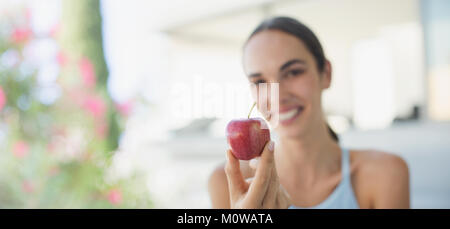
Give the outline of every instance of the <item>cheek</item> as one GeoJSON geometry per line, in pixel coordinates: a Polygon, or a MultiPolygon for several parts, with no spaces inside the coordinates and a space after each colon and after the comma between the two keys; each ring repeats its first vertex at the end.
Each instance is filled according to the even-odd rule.
{"type": "Polygon", "coordinates": [[[313,103],[317,93],[318,89],[318,81],[313,78],[317,76],[311,75],[303,75],[283,85],[290,93],[307,103],[313,103]]]}

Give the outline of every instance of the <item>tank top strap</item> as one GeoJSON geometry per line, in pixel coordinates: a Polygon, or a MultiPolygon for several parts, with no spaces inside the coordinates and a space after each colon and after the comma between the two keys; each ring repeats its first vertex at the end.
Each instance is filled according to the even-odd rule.
{"type": "Polygon", "coordinates": [[[350,157],[348,149],[341,147],[342,152],[341,161],[342,176],[342,180],[346,180],[350,175],[350,157]]]}
{"type": "MultiPolygon", "coordinates": [[[[323,208],[336,209],[354,209],[359,208],[359,206],[355,196],[353,190],[351,183],[350,170],[350,154],[348,149],[341,147],[341,171],[342,175],[341,181],[331,194],[323,201],[319,204],[308,208],[318,208],[325,209],[323,208]]],[[[299,206],[291,205],[289,208],[293,209],[298,208],[304,208],[299,206]]]]}

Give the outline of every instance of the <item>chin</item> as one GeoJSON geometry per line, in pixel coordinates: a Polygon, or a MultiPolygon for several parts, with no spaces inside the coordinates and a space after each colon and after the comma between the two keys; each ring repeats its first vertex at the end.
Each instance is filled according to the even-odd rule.
{"type": "Polygon", "coordinates": [[[305,132],[305,130],[301,127],[296,125],[292,125],[288,127],[280,127],[276,128],[276,130],[280,137],[287,138],[299,138],[303,136],[305,132]]]}
{"type": "Polygon", "coordinates": [[[280,123],[278,125],[275,129],[278,134],[282,137],[287,138],[298,138],[304,136],[307,128],[306,129],[307,124],[305,117],[298,117],[295,121],[284,125],[280,123]]]}

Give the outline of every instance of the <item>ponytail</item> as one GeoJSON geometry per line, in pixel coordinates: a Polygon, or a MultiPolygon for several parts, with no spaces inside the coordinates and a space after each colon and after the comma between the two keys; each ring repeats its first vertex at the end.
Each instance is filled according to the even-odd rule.
{"type": "Polygon", "coordinates": [[[329,125],[327,122],[327,127],[330,134],[333,140],[336,140],[334,141],[339,142],[339,139],[337,135],[329,125]]]}

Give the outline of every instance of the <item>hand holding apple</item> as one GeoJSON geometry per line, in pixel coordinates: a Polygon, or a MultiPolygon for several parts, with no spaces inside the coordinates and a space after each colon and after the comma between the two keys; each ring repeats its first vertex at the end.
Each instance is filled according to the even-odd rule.
{"type": "Polygon", "coordinates": [[[227,177],[230,202],[230,207],[235,208],[244,209],[263,208],[267,209],[282,208],[287,209],[291,204],[291,200],[289,195],[279,182],[274,156],[274,142],[269,141],[264,147],[262,152],[255,170],[254,177],[245,180],[241,172],[239,160],[234,155],[231,150],[226,151],[228,160],[225,167],[225,172],[227,177]]]}
{"type": "Polygon", "coordinates": [[[230,121],[226,129],[227,140],[231,148],[227,153],[228,160],[225,167],[225,171],[228,182],[228,187],[230,194],[230,208],[289,208],[291,201],[289,195],[281,185],[280,185],[276,169],[274,155],[274,142],[270,140],[270,132],[267,124],[262,118],[250,118],[250,113],[257,103],[254,103],[250,111],[247,119],[240,119],[230,121]],[[240,165],[239,160],[249,160],[261,156],[253,178],[245,180],[244,179],[240,170],[240,165]]]}

